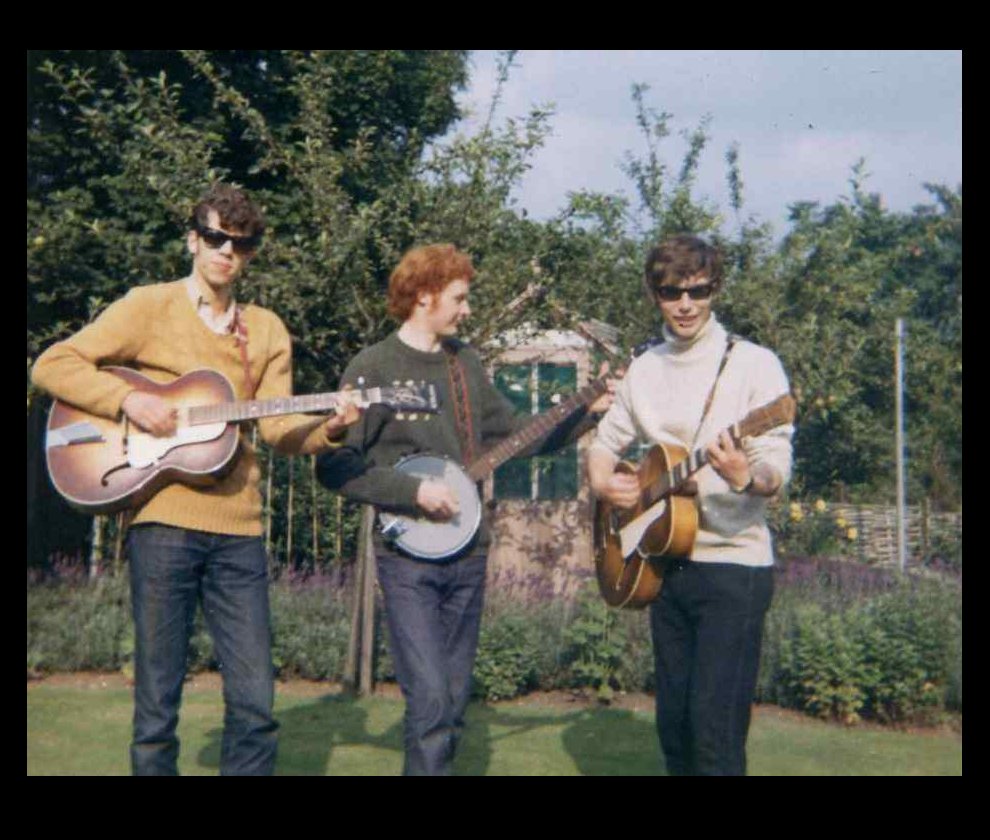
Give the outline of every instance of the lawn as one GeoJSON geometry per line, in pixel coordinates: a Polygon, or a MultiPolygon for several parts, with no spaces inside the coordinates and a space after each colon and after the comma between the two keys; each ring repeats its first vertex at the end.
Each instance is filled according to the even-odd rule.
{"type": "MultiPolygon", "coordinates": [[[[458,775],[585,776],[620,775],[664,775],[651,713],[644,708],[610,708],[578,703],[548,705],[536,699],[508,704],[472,704],[455,770],[458,775]]],[[[748,750],[750,775],[961,775],[962,769],[961,736],[945,730],[905,732],[864,726],[848,729],[770,707],[760,707],[753,718],[748,750]]],[[[275,711],[281,724],[278,775],[398,775],[401,770],[401,700],[391,697],[353,698],[322,684],[278,685],[275,711]]],[[[27,689],[28,751],[28,775],[127,775],[132,691],[112,677],[30,682],[27,689]]],[[[192,682],[186,686],[179,729],[181,743],[180,772],[184,775],[216,775],[223,705],[217,685],[192,682]]]]}

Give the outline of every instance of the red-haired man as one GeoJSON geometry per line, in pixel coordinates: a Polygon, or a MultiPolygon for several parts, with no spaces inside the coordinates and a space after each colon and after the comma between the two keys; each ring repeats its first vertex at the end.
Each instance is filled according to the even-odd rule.
{"type": "MultiPolygon", "coordinates": [[[[464,460],[461,441],[478,453],[514,432],[525,419],[516,416],[510,403],[493,387],[477,354],[455,338],[461,322],[471,314],[468,297],[474,272],[470,258],[451,245],[436,244],[413,249],[405,254],[389,280],[388,303],[390,314],[402,324],[396,332],[355,356],[343,375],[343,385],[381,386],[396,379],[435,382],[440,393],[440,416],[420,420],[399,419],[389,411],[373,406],[349,431],[343,447],[318,458],[318,475],[323,483],[354,499],[396,512],[446,519],[458,512],[458,500],[445,483],[417,478],[392,468],[401,456],[424,452],[464,460]],[[451,357],[462,368],[467,404],[455,412],[456,396],[449,385],[451,357]]],[[[475,659],[484,592],[489,534],[483,522],[475,541],[444,562],[421,562],[377,538],[378,573],[384,595],[393,662],[406,702],[404,775],[449,775],[470,692],[470,679],[475,659]]],[[[607,408],[612,397],[608,393],[547,438],[538,451],[546,452],[565,444],[591,428],[593,417],[607,408]]]]}

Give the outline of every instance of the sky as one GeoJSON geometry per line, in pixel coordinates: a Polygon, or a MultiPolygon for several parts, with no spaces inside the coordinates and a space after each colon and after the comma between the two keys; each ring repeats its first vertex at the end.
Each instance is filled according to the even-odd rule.
{"type": "MultiPolygon", "coordinates": [[[[660,145],[660,153],[675,178],[688,146],[681,133],[695,130],[708,113],[710,141],[701,157],[694,197],[713,201],[725,216],[728,231],[734,226],[724,156],[732,143],[738,144],[744,197],[743,215],[770,222],[779,236],[787,229],[788,204],[806,200],[829,204],[850,193],[850,171],[859,158],[866,158],[866,191],[880,193],[886,208],[900,212],[933,200],[922,186],[927,181],[955,187],[962,182],[962,52],[905,50],[811,51],[526,50],[518,52],[495,115],[495,124],[526,115],[533,106],[553,103],[552,133],[513,197],[535,219],[545,220],[565,206],[568,192],[581,189],[624,194],[636,204],[633,183],[619,168],[626,152],[645,157],[647,146],[636,122],[631,90],[634,82],[649,85],[644,102],[656,111],[671,113],[670,136],[660,145]]],[[[457,102],[472,115],[458,124],[455,131],[471,134],[487,116],[497,79],[497,51],[473,51],[470,61],[471,80],[457,102]]]]}

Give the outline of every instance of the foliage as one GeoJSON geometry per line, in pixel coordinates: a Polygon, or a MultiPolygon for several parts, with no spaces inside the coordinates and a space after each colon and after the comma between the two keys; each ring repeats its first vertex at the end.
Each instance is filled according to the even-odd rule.
{"type": "Polygon", "coordinates": [[[276,671],[281,678],[298,677],[314,680],[339,680],[343,674],[350,632],[349,602],[345,597],[344,581],[341,575],[321,573],[309,574],[285,573],[271,589],[272,655],[276,671]]]}
{"type": "Polygon", "coordinates": [[[564,654],[564,661],[569,664],[576,685],[593,687],[602,701],[610,700],[615,688],[624,688],[618,683],[617,674],[625,647],[625,636],[618,612],[609,608],[598,594],[596,584],[588,583],[584,588],[579,597],[575,618],[566,631],[565,638],[568,644],[564,654]]]}
{"type": "MultiPolygon", "coordinates": [[[[485,342],[522,320],[549,328],[592,317],[613,325],[627,348],[658,332],[659,316],[642,298],[642,263],[648,248],[661,236],[686,230],[705,235],[725,249],[728,272],[716,309],[728,328],[777,351],[799,402],[792,498],[883,501],[893,499],[893,323],[898,316],[907,319],[906,382],[909,498],[929,497],[935,510],[961,507],[962,447],[961,186],[928,185],[933,204],[894,214],[866,189],[868,174],[862,160],[852,167],[849,194],[826,206],[796,201],[784,239],[775,241],[770,226],[744,214],[743,148],[734,143],[723,153],[735,232],[718,206],[694,196],[698,173],[710,158],[710,116],[679,132],[673,115],[651,105],[647,85],[632,86],[632,111],[644,144],[622,162],[635,198],[576,189],[552,219],[535,222],[516,206],[513,195],[551,129],[553,105],[535,105],[526,115],[495,119],[517,53],[504,51],[487,119],[473,136],[450,132],[459,116],[453,95],[467,80],[467,51],[43,51],[28,56],[27,367],[47,345],[71,334],[132,285],[181,277],[188,269],[182,226],[197,195],[216,178],[250,188],[267,212],[270,233],[237,294],[277,311],[294,339],[294,383],[298,393],[332,388],[351,356],[392,329],[382,298],[389,273],[408,246],[428,241],[450,241],[472,254],[477,270],[468,336],[490,358],[500,345],[485,342]],[[668,159],[667,145],[678,132],[688,145],[680,163],[668,159]],[[544,290],[512,314],[508,305],[535,282],[544,290]]],[[[308,464],[277,458],[271,496],[273,552],[281,563],[309,568],[353,555],[357,519],[352,506],[337,513],[335,498],[308,487],[308,464]],[[287,505],[290,468],[295,486],[291,524],[287,505]]],[[[797,547],[826,539],[806,523],[794,531],[797,547]]]]}
{"type": "MultiPolygon", "coordinates": [[[[961,590],[954,579],[909,577],[847,561],[793,559],[777,572],[777,591],[766,621],[756,700],[796,708],[814,715],[853,723],[862,718],[883,722],[932,721],[944,709],[962,711],[961,590]]],[[[648,691],[654,688],[652,650],[646,613],[608,609],[591,584],[574,600],[520,597],[519,591],[489,590],[474,675],[474,695],[489,700],[510,698],[534,690],[593,688],[605,703],[618,691],[648,691]]],[[[91,583],[81,572],[82,566],[66,566],[46,581],[28,580],[28,674],[73,670],[129,670],[133,645],[126,575],[106,575],[91,583]]],[[[283,573],[271,586],[273,653],[279,675],[335,681],[342,679],[350,629],[348,583],[344,574],[283,573]]],[[[197,614],[189,658],[190,672],[217,668],[201,612],[197,614]]],[[[394,680],[380,604],[376,632],[376,680],[394,680]]]]}
{"type": "Polygon", "coordinates": [[[847,557],[853,553],[859,531],[841,516],[830,513],[826,501],[819,499],[812,504],[804,505],[798,501],[776,501],[769,506],[768,524],[773,535],[775,552],[779,555],[847,557]]]}
{"type": "Polygon", "coordinates": [[[536,628],[522,614],[504,613],[482,624],[473,676],[473,695],[493,701],[512,698],[520,694],[524,694],[536,686],[539,673],[538,640],[533,632],[536,628]]]}
{"type": "Polygon", "coordinates": [[[814,715],[851,724],[866,718],[882,722],[932,722],[943,708],[961,710],[961,595],[952,579],[899,578],[888,573],[885,580],[874,571],[848,563],[816,564],[805,561],[791,564],[804,567],[800,574],[786,570],[767,621],[758,691],[759,699],[794,707],[814,715]]]}
{"type": "Polygon", "coordinates": [[[118,670],[125,660],[132,635],[127,579],[118,577],[104,577],[94,584],[88,584],[69,569],[63,579],[47,585],[28,587],[27,610],[27,670],[29,675],[57,671],[90,670],[118,670]]]}

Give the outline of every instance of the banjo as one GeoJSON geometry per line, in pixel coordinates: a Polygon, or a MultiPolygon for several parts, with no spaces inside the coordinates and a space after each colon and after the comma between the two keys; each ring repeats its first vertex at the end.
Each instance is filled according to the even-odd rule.
{"type": "Polygon", "coordinates": [[[514,434],[482,454],[465,467],[448,457],[426,454],[412,454],[401,459],[393,466],[398,471],[418,478],[439,480],[447,484],[459,502],[459,512],[449,520],[435,521],[423,516],[413,517],[381,511],[378,516],[382,535],[401,550],[421,560],[438,562],[453,556],[470,544],[481,524],[482,504],[477,485],[497,468],[544,436],[579,409],[592,403],[607,390],[607,377],[600,377],[585,386],[569,398],[534,418],[514,434]]]}

